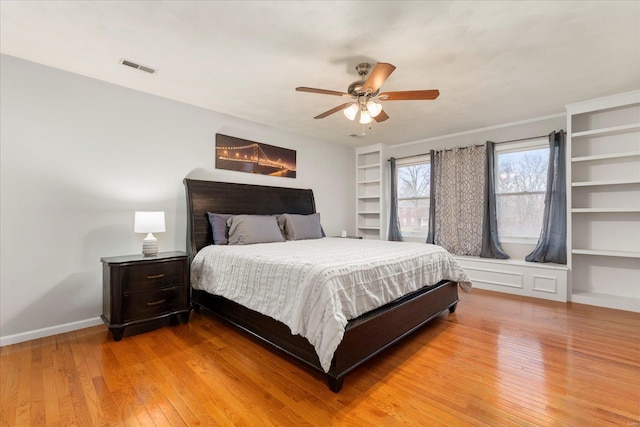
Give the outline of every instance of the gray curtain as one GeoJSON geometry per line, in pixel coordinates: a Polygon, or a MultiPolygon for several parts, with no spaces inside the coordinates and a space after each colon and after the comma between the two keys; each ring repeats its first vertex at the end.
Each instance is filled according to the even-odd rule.
{"type": "Polygon", "coordinates": [[[390,165],[390,185],[391,191],[390,202],[390,217],[388,239],[390,241],[404,241],[401,233],[398,215],[397,185],[396,159],[392,157],[389,159],[390,165]]]}
{"type": "Polygon", "coordinates": [[[549,137],[549,143],[550,149],[544,212],[542,229],[540,237],[536,247],[532,253],[526,256],[526,261],[541,262],[552,262],[562,264],[567,264],[566,251],[566,220],[567,216],[566,195],[566,168],[565,163],[566,135],[562,129],[560,132],[550,132],[549,137]]]}
{"type": "Polygon", "coordinates": [[[486,145],[485,174],[484,199],[483,227],[482,232],[482,244],[480,257],[489,258],[507,259],[509,256],[502,248],[499,240],[496,211],[495,178],[495,143],[487,140],[486,145]]]}
{"type": "Polygon", "coordinates": [[[431,149],[430,154],[430,195],[429,218],[429,223],[428,234],[426,242],[430,244],[434,244],[435,240],[435,200],[434,193],[435,195],[434,176],[434,163],[435,151],[431,149]]]}

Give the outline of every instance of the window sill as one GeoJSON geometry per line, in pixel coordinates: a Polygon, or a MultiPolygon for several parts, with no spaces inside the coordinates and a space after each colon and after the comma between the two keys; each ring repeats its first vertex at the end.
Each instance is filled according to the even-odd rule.
{"type": "Polygon", "coordinates": [[[500,243],[515,244],[519,244],[536,245],[539,239],[537,238],[526,237],[510,236],[507,236],[500,238],[500,243]]]}

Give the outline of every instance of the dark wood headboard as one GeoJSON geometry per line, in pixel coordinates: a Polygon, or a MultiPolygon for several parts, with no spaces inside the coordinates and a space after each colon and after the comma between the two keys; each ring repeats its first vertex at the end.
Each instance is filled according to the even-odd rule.
{"type": "Polygon", "coordinates": [[[202,248],[213,243],[211,227],[208,220],[207,212],[231,214],[247,214],[266,215],[287,213],[300,214],[311,214],[316,212],[314,197],[312,189],[301,189],[198,180],[186,178],[184,182],[186,187],[187,207],[187,250],[192,258],[202,248]]]}

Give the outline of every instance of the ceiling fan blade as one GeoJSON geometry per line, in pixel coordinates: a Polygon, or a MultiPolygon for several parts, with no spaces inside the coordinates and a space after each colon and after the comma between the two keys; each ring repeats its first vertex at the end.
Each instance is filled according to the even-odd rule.
{"type": "Polygon", "coordinates": [[[353,104],[353,103],[349,102],[351,103],[346,103],[327,111],[313,118],[316,119],[320,119],[328,116],[344,109],[349,106],[353,104]]]}
{"type": "Polygon", "coordinates": [[[384,111],[385,110],[381,110],[381,112],[373,119],[377,122],[382,122],[390,118],[389,117],[384,111]]]}
{"type": "Polygon", "coordinates": [[[397,67],[387,63],[377,63],[374,68],[369,75],[364,85],[362,90],[366,91],[370,90],[371,93],[374,93],[379,90],[379,89],[384,82],[397,67]]]}
{"type": "Polygon", "coordinates": [[[305,92],[333,95],[338,96],[344,96],[351,97],[351,95],[347,93],[330,90],[321,89],[306,87],[298,87],[295,89],[296,91],[305,92]]]}
{"type": "Polygon", "coordinates": [[[386,92],[378,94],[378,99],[382,101],[407,100],[431,100],[436,99],[439,95],[439,90],[417,90],[413,91],[408,91],[386,92]]]}

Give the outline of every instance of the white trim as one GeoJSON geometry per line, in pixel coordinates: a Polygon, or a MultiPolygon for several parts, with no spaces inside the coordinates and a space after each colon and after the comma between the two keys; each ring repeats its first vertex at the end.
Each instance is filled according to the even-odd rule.
{"type": "Polygon", "coordinates": [[[505,154],[513,152],[528,151],[539,149],[549,149],[549,144],[548,137],[545,136],[540,138],[532,139],[524,141],[517,141],[501,143],[495,145],[494,150],[495,154],[505,154]]]}
{"type": "Polygon", "coordinates": [[[429,138],[395,145],[388,145],[394,148],[407,146],[444,139],[478,133],[491,130],[506,128],[519,125],[541,121],[562,117],[566,117],[567,112],[561,113],[535,118],[504,124],[492,126],[466,131],[429,138]]]}
{"type": "Polygon", "coordinates": [[[543,263],[531,262],[524,260],[511,258],[507,259],[484,258],[473,256],[454,255],[454,259],[465,261],[471,261],[475,262],[488,263],[503,264],[530,267],[538,269],[567,270],[569,270],[567,266],[563,264],[549,263],[543,263]]]}
{"type": "Polygon", "coordinates": [[[640,103],[640,91],[636,90],[615,95],[602,97],[566,105],[567,114],[574,115],[593,112],[593,111],[613,108],[633,104],[640,103]]]}
{"type": "Polygon", "coordinates": [[[533,245],[535,246],[539,240],[539,236],[514,236],[504,235],[499,237],[500,243],[521,244],[533,245]]]}
{"type": "Polygon", "coordinates": [[[430,155],[417,155],[415,156],[410,156],[399,159],[396,160],[396,167],[404,167],[423,164],[430,164],[430,155]]]}
{"type": "Polygon", "coordinates": [[[0,347],[32,340],[73,331],[99,325],[103,324],[102,318],[98,317],[82,320],[43,328],[16,334],[4,336],[0,337],[0,347]]]}
{"type": "Polygon", "coordinates": [[[473,284],[477,288],[518,295],[545,299],[563,302],[567,302],[567,280],[569,271],[566,265],[547,263],[538,263],[515,259],[509,259],[505,260],[455,255],[454,257],[462,268],[467,272],[473,284]]]}

